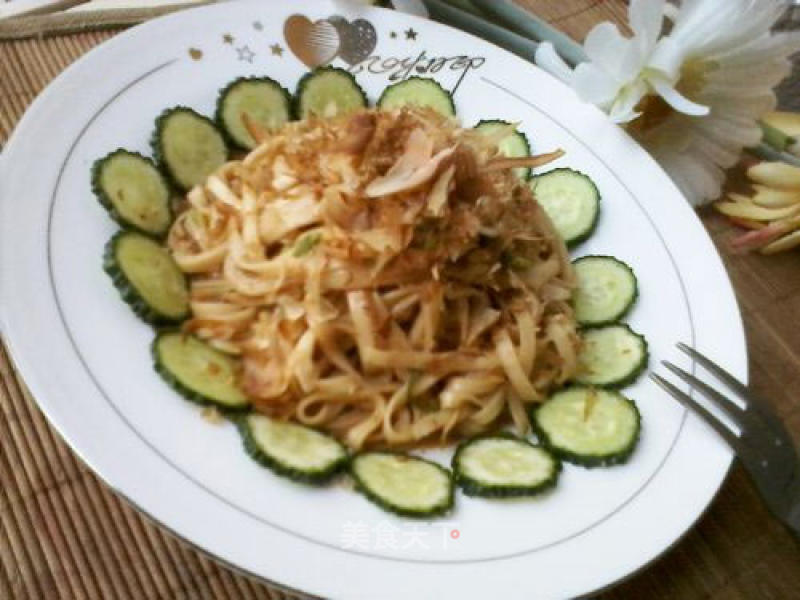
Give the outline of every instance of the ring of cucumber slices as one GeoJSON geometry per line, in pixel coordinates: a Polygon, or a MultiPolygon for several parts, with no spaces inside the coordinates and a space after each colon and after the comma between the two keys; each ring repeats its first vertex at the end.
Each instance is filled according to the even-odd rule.
{"type": "Polygon", "coordinates": [[[575,385],[555,393],[544,403],[531,412],[531,423],[542,443],[563,460],[587,467],[610,466],[626,462],[632,453],[639,439],[641,424],[640,413],[634,402],[615,391],[575,385]]]}
{"type": "Polygon", "coordinates": [[[596,326],[610,324],[618,321],[631,309],[638,295],[637,281],[633,270],[625,263],[611,256],[589,255],[573,261],[573,266],[578,284],[572,299],[577,321],[584,326],[596,326]]]}
{"type": "Polygon", "coordinates": [[[560,461],[546,449],[509,434],[496,434],[476,437],[459,444],[451,462],[456,483],[467,495],[489,497],[515,497],[536,495],[555,486],[561,469],[560,461]]]}
{"type": "Polygon", "coordinates": [[[305,119],[312,116],[322,118],[340,116],[368,106],[367,96],[352,74],[345,70],[337,67],[326,66],[317,68],[307,73],[299,80],[294,98],[294,112],[297,119],[305,119]]]}
{"type": "Polygon", "coordinates": [[[576,383],[609,388],[619,388],[634,382],[647,366],[649,356],[647,343],[644,337],[634,331],[626,324],[616,324],[599,327],[584,329],[582,333],[582,347],[578,354],[577,374],[574,379],[576,383]]]}
{"type": "Polygon", "coordinates": [[[212,120],[187,107],[178,106],[163,111],[155,123],[155,128],[151,143],[156,161],[179,189],[185,191],[202,182],[228,159],[228,150],[224,137],[212,120]]]}
{"type": "Polygon", "coordinates": [[[555,228],[567,246],[571,248],[588,239],[596,228],[600,210],[600,194],[595,184],[587,175],[569,168],[558,168],[533,177],[530,182],[534,197],[550,218],[555,228]]]}
{"type": "Polygon", "coordinates": [[[345,468],[348,462],[348,453],[344,446],[334,438],[318,431],[298,424],[275,420],[263,415],[251,413],[238,420],[238,426],[246,452],[255,460],[277,474],[299,482],[317,485],[324,484],[345,468]]]}
{"type": "Polygon", "coordinates": [[[198,404],[214,406],[224,412],[234,413],[247,410],[250,404],[249,400],[240,389],[237,382],[238,362],[195,337],[176,330],[167,330],[159,333],[153,341],[151,349],[154,368],[168,385],[188,400],[198,404]]]}
{"type": "Polygon", "coordinates": [[[113,219],[123,227],[157,237],[165,235],[172,222],[172,212],[170,204],[171,191],[169,184],[152,160],[140,154],[120,148],[97,160],[93,165],[91,177],[92,189],[101,204],[113,219]]]}
{"type": "Polygon", "coordinates": [[[436,463],[418,457],[400,453],[388,452],[364,452],[355,455],[350,462],[350,472],[356,484],[356,489],[372,502],[383,509],[403,516],[423,518],[445,514],[451,510],[454,500],[454,490],[453,479],[449,471],[436,463]]]}
{"type": "MultiPolygon", "coordinates": [[[[150,345],[154,367],[167,384],[190,401],[217,408],[236,421],[246,452],[260,464],[296,482],[321,485],[346,469],[353,478],[356,490],[384,510],[408,517],[429,518],[447,513],[453,507],[455,485],[471,496],[494,497],[534,496],[557,485],[563,460],[590,467],[626,462],[640,439],[641,417],[635,403],[612,389],[632,382],[646,367],[649,352],[644,338],[623,324],[616,324],[637,300],[636,277],[628,265],[610,256],[587,256],[573,262],[579,284],[574,298],[575,318],[585,327],[576,383],[559,391],[530,413],[530,421],[542,445],[508,434],[483,435],[461,442],[452,457],[452,471],[424,458],[390,451],[362,451],[351,458],[341,442],[315,429],[250,412],[251,402],[238,384],[240,361],[198,338],[174,329],[161,330],[150,345]]],[[[267,131],[281,126],[291,119],[336,117],[368,106],[367,96],[349,71],[327,65],[310,71],[299,80],[294,97],[268,76],[237,78],[220,91],[214,121],[182,105],[166,110],[157,118],[152,143],[156,162],[122,148],[96,161],[92,171],[92,189],[109,214],[125,228],[107,243],[103,264],[124,299],[142,319],[154,324],[177,324],[189,315],[188,283],[167,249],[157,241],[171,226],[170,183],[184,191],[202,182],[229,158],[227,143],[249,150],[256,145],[242,114],[267,131]]],[[[566,244],[571,247],[588,238],[598,223],[600,192],[587,174],[561,167],[533,177],[528,185],[566,244]]],[[[456,113],[452,95],[433,79],[414,76],[385,88],[376,106],[391,110],[412,104],[426,106],[453,118],[456,113]]],[[[496,137],[502,127],[510,131],[498,144],[498,152],[513,159],[531,154],[527,137],[503,120],[480,121],[474,129],[496,137]]],[[[291,251],[297,258],[313,251],[320,240],[318,232],[305,234],[291,251]]],[[[522,260],[511,255],[504,258],[512,268],[526,268],[522,260]]],[[[522,179],[530,178],[530,168],[517,168],[514,173],[522,179]]]]}
{"type": "Polygon", "coordinates": [[[189,296],[186,278],[166,248],[150,237],[137,232],[122,230],[113,236],[106,244],[103,267],[124,300],[141,319],[152,324],[167,324],[180,322],[189,315],[189,296]]]}
{"type": "Polygon", "coordinates": [[[250,150],[257,146],[244,121],[244,115],[257,125],[267,130],[278,129],[290,120],[292,115],[292,95],[276,81],[268,77],[241,77],[234,80],[221,90],[217,102],[215,120],[232,144],[244,150],[250,150]]]}

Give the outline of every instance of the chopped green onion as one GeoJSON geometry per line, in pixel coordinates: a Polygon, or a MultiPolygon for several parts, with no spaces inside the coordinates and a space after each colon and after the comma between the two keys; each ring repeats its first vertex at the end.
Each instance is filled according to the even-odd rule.
{"type": "Polygon", "coordinates": [[[311,233],[303,236],[295,243],[293,251],[293,257],[299,258],[307,254],[320,242],[322,237],[320,233],[311,233]]]}

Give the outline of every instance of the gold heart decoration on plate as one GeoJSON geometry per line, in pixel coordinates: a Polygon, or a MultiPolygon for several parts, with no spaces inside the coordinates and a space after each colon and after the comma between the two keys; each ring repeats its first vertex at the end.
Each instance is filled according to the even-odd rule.
{"type": "Polygon", "coordinates": [[[291,15],[284,24],[284,34],[287,44],[294,54],[307,66],[311,68],[326,64],[334,59],[338,55],[340,44],[340,37],[336,27],[326,20],[320,20],[313,22],[303,15],[291,15]]]}
{"type": "Polygon", "coordinates": [[[327,20],[337,28],[340,42],[338,54],[340,58],[349,64],[354,65],[361,62],[369,56],[375,48],[377,40],[377,34],[375,28],[370,22],[360,18],[350,22],[340,16],[332,16],[327,20]]]}

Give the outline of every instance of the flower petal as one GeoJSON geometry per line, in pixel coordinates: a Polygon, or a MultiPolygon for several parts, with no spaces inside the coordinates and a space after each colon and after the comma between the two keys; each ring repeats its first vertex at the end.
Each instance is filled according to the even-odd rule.
{"type": "Polygon", "coordinates": [[[738,160],[741,153],[741,148],[737,146],[730,146],[721,144],[715,140],[702,135],[692,135],[692,146],[699,152],[706,157],[712,162],[724,168],[732,167],[738,160]]]}
{"type": "Polygon", "coordinates": [[[639,104],[640,100],[647,94],[648,89],[645,83],[641,81],[635,81],[634,83],[622,88],[614,101],[609,112],[610,119],[616,123],[624,123],[629,122],[638,117],[641,113],[635,111],[635,107],[639,104]]]}
{"type": "Polygon", "coordinates": [[[683,2],[671,34],[679,45],[695,54],[710,56],[744,44],[767,32],[785,10],[785,3],[780,0],[727,0],[720,2],[705,0],[693,0],[683,2]]]}
{"type": "Polygon", "coordinates": [[[648,67],[663,72],[666,77],[672,81],[676,81],[680,73],[681,67],[685,58],[685,54],[681,47],[673,41],[670,37],[665,37],[658,41],[648,61],[648,67]]]}
{"type": "Polygon", "coordinates": [[[648,80],[659,95],[674,109],[685,114],[696,116],[704,116],[709,114],[710,110],[708,106],[701,105],[693,102],[681,94],[667,81],[660,77],[655,77],[648,80]]]}
{"type": "Polygon", "coordinates": [[[603,108],[607,108],[613,102],[621,86],[611,77],[592,63],[580,63],[572,73],[571,84],[583,100],[597,105],[603,108]]]}
{"type": "Polygon", "coordinates": [[[675,21],[679,13],[679,8],[675,5],[668,2],[664,4],[664,17],[673,23],[675,21]]]}
{"type": "Polygon", "coordinates": [[[569,83],[572,76],[572,71],[566,62],[557,53],[552,43],[546,41],[540,43],[535,53],[534,60],[537,65],[565,83],[569,83]]]}
{"type": "Polygon", "coordinates": [[[595,26],[587,35],[584,42],[584,50],[589,60],[600,68],[617,77],[621,76],[621,66],[624,56],[628,55],[632,44],[630,40],[624,38],[620,33],[616,25],[609,22],[604,22],[595,26]]]}
{"type": "Polygon", "coordinates": [[[725,64],[757,64],[782,59],[800,50],[800,32],[782,32],[772,35],[764,35],[745,44],[732,47],[710,58],[725,64]]]}
{"type": "Polygon", "coordinates": [[[665,0],[631,0],[629,6],[628,12],[630,25],[643,50],[649,52],[655,44],[661,32],[663,20],[665,0]]]}

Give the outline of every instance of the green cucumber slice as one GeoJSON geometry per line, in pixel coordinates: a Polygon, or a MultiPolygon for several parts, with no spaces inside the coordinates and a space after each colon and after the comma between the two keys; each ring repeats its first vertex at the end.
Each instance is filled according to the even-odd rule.
{"type": "Polygon", "coordinates": [[[155,369],[169,385],[187,399],[202,405],[212,405],[226,412],[233,412],[245,410],[249,407],[249,401],[238,385],[238,361],[214,348],[195,337],[178,331],[166,331],[160,333],[154,340],[151,348],[155,369]]]}
{"type": "Polygon", "coordinates": [[[189,108],[178,106],[164,111],[156,121],[152,144],[157,162],[179,188],[185,191],[202,182],[228,160],[228,150],[223,136],[213,121],[189,108]]]}
{"type": "Polygon", "coordinates": [[[92,170],[92,190],[113,219],[125,228],[136,230],[146,234],[161,237],[166,233],[172,222],[172,213],[170,205],[170,188],[168,183],[150,159],[140,154],[123,149],[119,149],[94,162],[92,170]]]}
{"type": "Polygon", "coordinates": [[[244,123],[243,115],[247,115],[250,120],[268,130],[277,130],[291,119],[291,94],[277,82],[269,77],[242,77],[233,81],[221,90],[217,103],[216,120],[233,144],[242,149],[251,150],[257,145],[244,123]]]}
{"type": "Polygon", "coordinates": [[[299,80],[295,97],[295,116],[300,119],[305,119],[311,116],[322,118],[329,118],[344,115],[368,106],[366,94],[356,81],[353,75],[344,69],[329,66],[316,68],[305,75],[299,80]]]}
{"type": "Polygon", "coordinates": [[[599,214],[600,195],[597,188],[590,178],[584,174],[568,168],[559,168],[533,177],[530,184],[535,198],[550,218],[554,226],[568,247],[572,247],[587,239],[595,229],[599,214]]]}
{"type": "Polygon", "coordinates": [[[648,348],[645,338],[624,324],[618,324],[582,330],[582,346],[578,356],[577,374],[574,379],[577,383],[612,388],[622,387],[634,381],[646,367],[648,362],[648,348]]]}
{"type": "Polygon", "coordinates": [[[173,323],[181,321],[187,317],[189,312],[189,297],[186,279],[167,249],[148,236],[136,232],[122,231],[112,237],[106,245],[103,268],[109,275],[125,302],[129,304],[136,314],[149,323],[158,324],[173,323]]]}
{"type": "Polygon", "coordinates": [[[356,483],[356,488],[371,501],[383,509],[400,515],[412,517],[428,517],[444,514],[452,508],[454,492],[453,482],[450,472],[436,463],[417,457],[399,453],[381,452],[364,452],[356,455],[351,462],[350,471],[356,483]]]}
{"type": "Polygon", "coordinates": [[[296,481],[312,484],[322,484],[329,480],[346,466],[349,457],[345,447],[333,437],[299,424],[275,420],[263,415],[251,413],[239,420],[239,428],[246,451],[253,459],[280,475],[296,481]]]}
{"type": "Polygon", "coordinates": [[[560,472],[560,461],[544,448],[510,435],[495,435],[474,438],[460,444],[453,457],[452,466],[456,482],[467,495],[490,497],[510,497],[535,495],[555,486],[560,472]]]}
{"type": "Polygon", "coordinates": [[[414,76],[386,87],[376,104],[379,108],[388,110],[410,105],[424,106],[429,107],[446,116],[453,117],[457,114],[451,93],[446,90],[434,79],[414,76]]]}
{"type": "MultiPolygon", "coordinates": [[[[501,155],[512,158],[518,158],[530,156],[530,146],[526,135],[518,130],[515,130],[498,143],[498,149],[501,155]]],[[[494,119],[495,120],[481,120],[475,127],[476,130],[487,134],[492,134],[503,128],[506,128],[511,124],[506,121],[494,119]]],[[[514,168],[513,171],[521,180],[526,180],[530,177],[531,169],[527,167],[514,168]]]]}
{"type": "Polygon", "coordinates": [[[580,324],[597,326],[613,323],[621,319],[631,308],[637,298],[637,281],[633,271],[627,264],[611,256],[591,255],[574,260],[573,265],[578,284],[573,297],[573,302],[576,318],[580,324]]]}
{"type": "Polygon", "coordinates": [[[633,401],[614,391],[581,386],[572,386],[554,394],[544,403],[533,410],[531,416],[532,425],[544,445],[564,460],[587,467],[608,466],[626,462],[632,453],[639,439],[641,418],[638,409],[633,401]]]}

